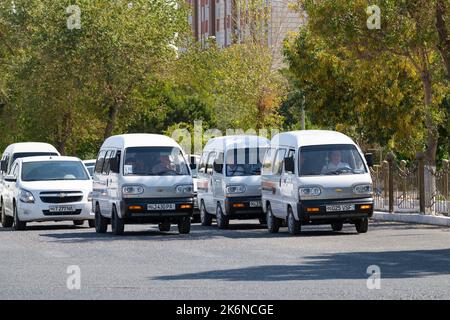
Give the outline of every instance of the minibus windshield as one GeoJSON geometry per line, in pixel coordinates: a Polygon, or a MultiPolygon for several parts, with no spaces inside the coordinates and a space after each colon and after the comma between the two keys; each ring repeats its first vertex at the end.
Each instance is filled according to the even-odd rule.
{"type": "Polygon", "coordinates": [[[360,154],[354,145],[347,145],[336,144],[332,145],[327,145],[305,146],[300,148],[299,155],[299,176],[332,175],[355,174],[367,173],[367,169],[360,154]]]}
{"type": "Polygon", "coordinates": [[[175,147],[131,147],[126,149],[124,165],[124,175],[153,176],[166,176],[189,175],[189,169],[180,149],[175,147]]]}
{"type": "Polygon", "coordinates": [[[22,181],[42,181],[65,180],[88,180],[90,179],[82,163],[78,161],[39,161],[35,162],[24,162],[22,166],[22,181]]]}
{"type": "Polygon", "coordinates": [[[226,176],[247,176],[260,175],[262,166],[262,160],[267,149],[268,148],[238,148],[236,149],[228,150],[226,160],[226,176]]]}

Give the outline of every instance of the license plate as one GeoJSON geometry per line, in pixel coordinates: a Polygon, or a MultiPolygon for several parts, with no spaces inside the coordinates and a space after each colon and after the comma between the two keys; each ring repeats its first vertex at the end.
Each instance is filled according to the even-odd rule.
{"type": "Polygon", "coordinates": [[[326,207],[326,211],[329,212],[346,211],[354,211],[355,209],[355,205],[353,204],[344,204],[340,205],[327,205],[326,207]]]}
{"type": "Polygon", "coordinates": [[[262,207],[262,202],[260,201],[250,201],[250,207],[262,207]]]}
{"type": "Polygon", "coordinates": [[[169,204],[148,204],[147,206],[147,210],[151,211],[162,210],[175,210],[175,204],[171,203],[167,203],[169,204]]]}
{"type": "Polygon", "coordinates": [[[49,212],[71,212],[75,211],[75,208],[72,206],[49,206],[49,212]]]}

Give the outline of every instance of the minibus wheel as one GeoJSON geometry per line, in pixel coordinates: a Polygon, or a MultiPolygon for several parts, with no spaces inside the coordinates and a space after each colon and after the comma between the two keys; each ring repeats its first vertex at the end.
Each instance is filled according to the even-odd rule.
{"type": "Polygon", "coordinates": [[[338,232],[342,230],[343,228],[343,222],[335,222],[331,224],[332,230],[336,232],[338,232]]]}
{"type": "Polygon", "coordinates": [[[295,220],[295,218],[291,208],[289,206],[288,213],[288,230],[291,235],[297,235],[301,233],[301,225],[300,221],[295,220]]]}
{"type": "Polygon", "coordinates": [[[113,206],[112,213],[111,223],[112,229],[112,233],[115,235],[122,235],[124,232],[124,220],[119,217],[115,206],[113,206]]]}
{"type": "Polygon", "coordinates": [[[178,225],[178,230],[180,234],[189,234],[190,232],[191,222],[191,218],[189,217],[183,217],[179,220],[178,225]]]}
{"type": "Polygon", "coordinates": [[[13,217],[7,216],[5,210],[5,208],[2,202],[1,209],[1,222],[3,227],[5,228],[9,228],[13,226],[14,221],[13,217]]]}
{"type": "Polygon", "coordinates": [[[359,233],[366,233],[368,230],[368,218],[364,218],[359,220],[355,223],[356,231],[359,233]]]}
{"type": "Polygon", "coordinates": [[[163,223],[159,223],[159,229],[161,232],[165,232],[170,231],[171,225],[169,222],[161,222],[163,223]]]}
{"type": "Polygon", "coordinates": [[[21,231],[26,230],[26,222],[20,221],[17,210],[16,206],[14,204],[14,209],[13,207],[14,213],[14,229],[17,231],[21,231]]]}
{"type": "Polygon", "coordinates": [[[100,209],[98,203],[95,208],[95,219],[94,224],[95,222],[95,228],[97,233],[104,233],[107,231],[108,221],[108,220],[101,215],[100,209]]]}
{"type": "Polygon", "coordinates": [[[224,215],[220,204],[218,203],[217,202],[216,209],[216,219],[217,225],[219,229],[225,229],[228,227],[229,223],[229,217],[224,215]]]}
{"type": "Polygon", "coordinates": [[[201,225],[204,226],[211,226],[212,222],[212,215],[211,215],[207,212],[203,201],[201,201],[200,210],[200,215],[201,225]]]}
{"type": "Polygon", "coordinates": [[[267,216],[266,221],[267,219],[267,225],[269,233],[278,233],[280,227],[281,221],[280,223],[280,219],[276,218],[273,214],[270,204],[268,204],[267,207],[267,216]]]}

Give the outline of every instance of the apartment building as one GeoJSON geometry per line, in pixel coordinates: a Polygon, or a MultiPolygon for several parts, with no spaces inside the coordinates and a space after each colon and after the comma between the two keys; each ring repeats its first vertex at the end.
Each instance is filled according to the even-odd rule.
{"type": "Polygon", "coordinates": [[[291,31],[296,31],[305,20],[300,14],[289,7],[290,0],[187,0],[192,8],[192,13],[190,21],[194,35],[197,41],[205,45],[211,37],[215,38],[217,46],[221,47],[225,47],[235,43],[241,43],[251,38],[254,41],[259,41],[269,46],[273,53],[274,59],[274,66],[278,67],[282,65],[282,43],[287,34],[291,31]]]}

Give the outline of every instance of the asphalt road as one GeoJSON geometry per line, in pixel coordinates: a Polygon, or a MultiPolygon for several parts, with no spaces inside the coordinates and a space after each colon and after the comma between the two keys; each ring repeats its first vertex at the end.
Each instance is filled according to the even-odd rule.
{"type": "MultiPolygon", "coordinates": [[[[342,232],[332,232],[329,226],[305,227],[302,236],[290,237],[284,228],[276,235],[268,234],[256,221],[232,222],[229,230],[221,231],[216,228],[194,225],[190,235],[178,235],[177,230],[167,233],[160,233],[155,226],[147,225],[126,226],[126,234],[120,238],[109,234],[99,235],[87,227],[75,227],[65,223],[31,224],[29,231],[19,232],[0,228],[0,299],[291,299],[450,299],[450,229],[431,226],[371,222],[368,234],[357,235],[353,226],[345,226],[342,232]],[[371,265],[379,266],[381,273],[379,289],[369,289],[367,285],[367,268],[371,265]],[[67,267],[77,265],[81,273],[79,290],[67,288],[67,267]]],[[[378,282],[368,281],[373,286],[378,282]]]]}

